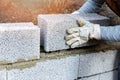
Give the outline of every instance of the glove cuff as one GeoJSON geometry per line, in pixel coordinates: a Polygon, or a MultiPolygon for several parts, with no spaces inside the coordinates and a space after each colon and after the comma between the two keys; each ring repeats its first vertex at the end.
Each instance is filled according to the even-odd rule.
{"type": "Polygon", "coordinates": [[[90,34],[90,39],[95,39],[100,40],[101,39],[100,34],[100,25],[98,24],[94,24],[93,29],[93,30],[90,34]]]}

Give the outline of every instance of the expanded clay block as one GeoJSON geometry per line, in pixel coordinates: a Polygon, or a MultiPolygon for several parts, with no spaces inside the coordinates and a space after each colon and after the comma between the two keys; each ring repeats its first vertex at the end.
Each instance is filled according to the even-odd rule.
{"type": "Polygon", "coordinates": [[[11,66],[7,72],[8,78],[7,80],[72,80],[77,79],[78,73],[79,56],[80,55],[75,55],[77,56],[71,56],[64,58],[60,59],[56,59],[43,61],[39,61],[31,63],[24,63],[23,65],[22,62],[20,66],[20,64],[15,64],[11,66]],[[28,65],[33,64],[32,66],[24,68],[24,64],[27,66],[30,66],[28,65]],[[20,68],[23,67],[22,69],[20,68]]]}
{"type": "Polygon", "coordinates": [[[39,27],[34,25],[31,23],[1,23],[0,26],[0,63],[2,63],[3,61],[4,64],[7,63],[15,62],[23,60],[25,60],[38,59],[40,56],[40,29],[39,27]]]}
{"type": "Polygon", "coordinates": [[[81,55],[80,54],[79,63],[79,77],[81,77],[93,75],[106,72],[111,71],[118,68],[118,62],[120,55],[120,53],[116,50],[117,51],[113,50],[115,51],[109,50],[111,51],[99,52],[92,53],[88,53],[81,55]]]}
{"type": "MultiPolygon", "coordinates": [[[[61,50],[65,49],[69,49],[69,48],[65,43],[64,37],[66,36],[66,30],[73,27],[79,27],[78,22],[77,24],[77,20],[80,16],[81,17],[94,23],[97,23],[103,25],[109,25],[110,23],[109,18],[104,17],[96,14],[85,14],[87,15],[82,14],[78,15],[68,14],[54,14],[50,15],[39,15],[38,18],[38,24],[41,29],[41,45],[45,47],[44,48],[46,52],[53,51],[61,50]]],[[[79,46],[81,47],[91,45],[87,43],[87,44],[79,46]]]]}
{"type": "Polygon", "coordinates": [[[96,75],[83,78],[77,80],[118,80],[118,71],[114,70],[116,71],[112,71],[104,73],[103,73],[96,75]]]}

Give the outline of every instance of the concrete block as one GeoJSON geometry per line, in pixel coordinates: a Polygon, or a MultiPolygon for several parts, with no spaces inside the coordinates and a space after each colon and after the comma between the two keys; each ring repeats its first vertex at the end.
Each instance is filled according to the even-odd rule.
{"type": "Polygon", "coordinates": [[[97,75],[91,76],[84,78],[78,79],[81,80],[118,80],[118,72],[116,71],[110,71],[112,72],[102,73],[97,75]]]}
{"type": "Polygon", "coordinates": [[[40,28],[36,26],[31,23],[1,23],[0,26],[0,64],[2,64],[20,61],[25,60],[38,59],[40,56],[40,28]]]}
{"type": "Polygon", "coordinates": [[[100,80],[107,80],[105,79],[110,80],[118,80],[118,71],[114,71],[110,72],[103,74],[100,75],[100,80]]]}
{"type": "Polygon", "coordinates": [[[29,63],[25,63],[20,65],[21,64],[15,64],[8,68],[10,69],[7,71],[8,75],[8,80],[73,80],[77,78],[78,74],[78,69],[79,59],[79,55],[75,55],[77,56],[71,56],[64,58],[60,59],[56,59],[44,61],[40,61],[29,63]],[[20,68],[25,66],[28,66],[26,68],[22,68],[22,69],[20,68]],[[30,65],[30,66],[29,68],[28,65],[30,65]],[[30,64],[31,64],[33,65],[31,66],[30,64]]]}
{"type": "Polygon", "coordinates": [[[111,51],[99,52],[91,53],[80,55],[80,58],[79,63],[80,61],[79,68],[79,77],[81,77],[93,75],[101,73],[108,71],[110,71],[114,69],[118,68],[118,60],[120,55],[117,51],[116,49],[116,51],[114,50],[115,51],[109,50],[111,51]]]}
{"type": "Polygon", "coordinates": [[[7,76],[6,69],[2,69],[4,70],[0,70],[0,80],[7,80],[7,77],[6,74],[7,76]]]}
{"type": "MultiPolygon", "coordinates": [[[[69,45],[68,47],[65,43],[64,37],[66,36],[66,30],[73,27],[79,27],[78,23],[77,22],[77,18],[80,17],[81,17],[94,23],[97,23],[103,25],[109,25],[110,22],[108,18],[95,14],[85,14],[87,15],[82,14],[78,15],[66,14],[54,14],[52,15],[39,15],[38,18],[38,24],[41,29],[41,45],[45,47],[44,48],[46,52],[59,50],[68,49],[69,49],[69,45]]],[[[88,43],[86,44],[79,46],[81,47],[91,45],[88,43]]]]}

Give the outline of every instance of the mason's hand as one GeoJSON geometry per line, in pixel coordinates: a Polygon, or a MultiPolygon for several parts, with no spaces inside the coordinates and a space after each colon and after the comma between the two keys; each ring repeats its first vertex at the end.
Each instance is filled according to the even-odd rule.
{"type": "Polygon", "coordinates": [[[72,28],[67,30],[68,35],[65,37],[66,43],[66,44],[72,48],[78,47],[79,46],[83,44],[88,42],[89,39],[94,39],[92,38],[96,39],[100,39],[100,25],[91,23],[90,22],[80,18],[79,20],[78,18],[78,22],[80,26],[81,27],[72,28]]]}

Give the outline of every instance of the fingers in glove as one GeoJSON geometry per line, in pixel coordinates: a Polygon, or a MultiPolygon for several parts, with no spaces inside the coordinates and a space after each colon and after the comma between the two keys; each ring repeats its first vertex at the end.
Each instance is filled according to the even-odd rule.
{"type": "Polygon", "coordinates": [[[75,48],[88,42],[86,41],[85,41],[81,39],[81,40],[78,41],[74,43],[69,47],[74,48],[75,48]]]}
{"type": "Polygon", "coordinates": [[[78,22],[80,26],[81,27],[88,23],[89,23],[89,22],[82,18],[80,18],[79,17],[78,22]]]}
{"type": "Polygon", "coordinates": [[[71,45],[76,42],[80,40],[80,38],[78,37],[76,38],[71,39],[65,43],[70,46],[71,45]]]}
{"type": "Polygon", "coordinates": [[[78,42],[73,43],[70,47],[72,48],[75,48],[79,46],[81,44],[78,42]]]}
{"type": "Polygon", "coordinates": [[[71,34],[79,32],[79,27],[75,27],[77,28],[72,28],[67,30],[67,33],[70,34],[71,34]]]}
{"type": "Polygon", "coordinates": [[[66,39],[67,41],[73,38],[75,38],[79,36],[79,33],[76,33],[69,35],[65,37],[65,41],[66,39]]]}

